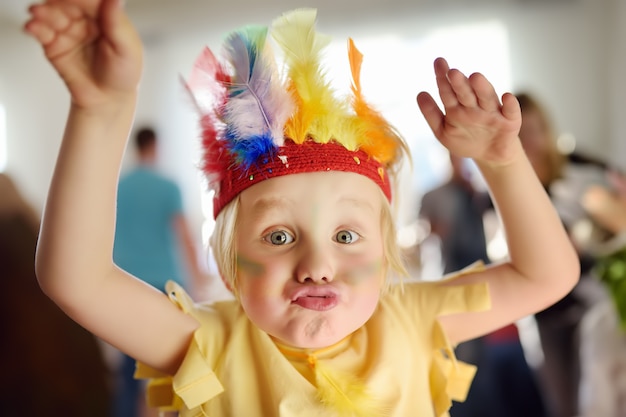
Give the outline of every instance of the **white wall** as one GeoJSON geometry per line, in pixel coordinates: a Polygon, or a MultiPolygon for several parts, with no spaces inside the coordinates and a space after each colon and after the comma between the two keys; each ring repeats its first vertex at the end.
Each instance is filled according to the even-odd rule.
{"type": "MultiPolygon", "coordinates": [[[[626,128],[624,100],[626,87],[621,74],[626,73],[626,62],[621,45],[626,44],[626,30],[621,23],[626,19],[626,3],[621,0],[598,0],[478,2],[469,7],[463,2],[440,2],[443,6],[424,6],[416,10],[406,9],[389,20],[383,15],[357,19],[354,13],[347,16],[329,8],[319,8],[320,29],[338,38],[348,35],[355,37],[395,32],[404,37],[418,38],[441,26],[464,22],[501,20],[509,30],[513,86],[534,91],[551,110],[559,130],[572,133],[579,141],[579,149],[589,154],[623,164],[618,155],[625,155],[626,147],[621,139],[626,128]]],[[[63,129],[68,103],[68,97],[59,79],[45,61],[36,43],[21,33],[18,26],[3,23],[0,27],[0,101],[6,106],[8,135],[8,170],[37,209],[41,211],[63,129]]],[[[146,64],[137,117],[138,123],[155,124],[166,144],[166,157],[161,160],[164,169],[183,183],[188,208],[195,222],[202,220],[197,178],[194,165],[197,160],[197,138],[195,121],[179,87],[178,76],[188,74],[193,60],[204,44],[217,48],[225,21],[218,15],[219,31],[179,25],[177,34],[166,37],[155,35],[154,29],[145,32],[146,64]]],[[[416,92],[401,88],[403,80],[394,79],[394,64],[389,65],[390,94],[406,94],[412,101],[416,92]]],[[[480,70],[489,75],[489,68],[461,69],[480,70]]],[[[246,20],[233,23],[230,27],[250,22],[246,20]]],[[[426,57],[429,66],[434,57],[426,57]]],[[[472,45],[479,51],[482,45],[472,45]]]]}
{"type": "Polygon", "coordinates": [[[626,170],[626,51],[626,1],[620,0],[611,0],[611,5],[609,42],[609,58],[606,63],[608,70],[607,84],[608,94],[607,101],[609,105],[608,114],[610,145],[608,150],[609,154],[609,159],[614,165],[619,166],[622,170],[626,170]]]}
{"type": "Polygon", "coordinates": [[[7,172],[12,175],[26,197],[39,211],[42,207],[63,130],[69,102],[68,97],[59,77],[46,63],[38,45],[32,40],[23,35],[18,28],[11,30],[5,25],[0,30],[0,100],[6,109],[7,147],[8,154],[7,165],[7,172]]]}

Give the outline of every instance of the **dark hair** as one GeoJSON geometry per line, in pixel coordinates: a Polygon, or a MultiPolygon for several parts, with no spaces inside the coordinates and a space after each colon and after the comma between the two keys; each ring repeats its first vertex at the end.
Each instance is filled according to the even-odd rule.
{"type": "Polygon", "coordinates": [[[144,127],[137,131],[135,138],[135,143],[137,148],[140,152],[148,147],[153,145],[156,141],[156,135],[155,131],[151,128],[144,127]]]}

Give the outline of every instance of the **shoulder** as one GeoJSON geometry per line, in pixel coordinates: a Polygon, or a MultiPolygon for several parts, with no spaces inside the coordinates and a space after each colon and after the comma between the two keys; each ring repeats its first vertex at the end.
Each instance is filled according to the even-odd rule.
{"type": "Polygon", "coordinates": [[[227,300],[208,303],[195,302],[183,288],[177,283],[173,281],[168,281],[166,285],[166,292],[171,302],[186,314],[190,315],[198,321],[200,326],[196,332],[195,340],[200,341],[209,342],[216,347],[227,343],[228,333],[245,315],[239,303],[235,300],[227,300]]]}
{"type": "Polygon", "coordinates": [[[479,261],[460,271],[445,276],[438,280],[430,281],[413,281],[393,284],[388,291],[381,298],[381,303],[385,305],[397,305],[406,310],[421,317],[437,317],[450,314],[489,310],[490,304],[489,290],[487,283],[473,283],[469,284],[460,282],[458,278],[462,276],[484,270],[484,264],[479,261]]]}

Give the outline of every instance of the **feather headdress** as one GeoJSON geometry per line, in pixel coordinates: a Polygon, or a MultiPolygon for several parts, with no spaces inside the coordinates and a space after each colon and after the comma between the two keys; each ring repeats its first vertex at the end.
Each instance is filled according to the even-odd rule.
{"type": "Polygon", "coordinates": [[[218,215],[222,208],[244,189],[260,181],[277,176],[305,172],[340,170],[359,173],[368,177],[379,185],[387,197],[392,199],[389,174],[407,149],[405,143],[389,123],[365,101],[361,90],[360,71],[362,56],[351,40],[348,53],[352,72],[352,97],[338,97],[327,79],[322,63],[323,52],[331,38],[315,31],[316,13],[315,9],[296,9],[275,19],[271,27],[249,26],[233,32],[226,38],[223,51],[225,61],[221,62],[206,48],[196,61],[189,81],[185,84],[200,114],[204,153],[201,167],[214,194],[214,216],[218,215]],[[270,43],[273,38],[285,57],[280,72],[270,43]]]}

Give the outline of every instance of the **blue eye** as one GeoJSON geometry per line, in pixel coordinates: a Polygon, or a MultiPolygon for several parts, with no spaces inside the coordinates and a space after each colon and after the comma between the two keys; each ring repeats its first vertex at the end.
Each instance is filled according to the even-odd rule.
{"type": "Polygon", "coordinates": [[[338,243],[347,244],[353,243],[357,241],[360,237],[357,233],[347,230],[341,230],[336,234],[335,239],[338,243]]]}
{"type": "Polygon", "coordinates": [[[268,241],[274,245],[285,245],[290,243],[294,241],[294,237],[290,235],[290,234],[283,230],[279,230],[271,232],[267,236],[263,238],[268,241]]]}

